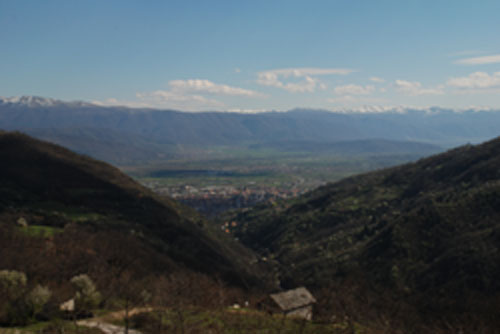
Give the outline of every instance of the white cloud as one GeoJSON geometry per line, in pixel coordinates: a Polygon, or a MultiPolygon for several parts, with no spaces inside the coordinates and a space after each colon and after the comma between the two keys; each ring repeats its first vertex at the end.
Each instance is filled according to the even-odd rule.
{"type": "Polygon", "coordinates": [[[120,106],[132,108],[154,108],[154,106],[148,103],[141,101],[125,101],[119,100],[115,98],[109,98],[102,101],[96,100],[91,101],[91,103],[96,105],[108,107],[106,106],[120,106]]]}
{"type": "Polygon", "coordinates": [[[136,97],[145,103],[159,107],[166,107],[176,109],[205,110],[216,107],[223,107],[224,103],[214,99],[207,98],[203,96],[190,94],[191,95],[185,95],[174,91],[158,90],[153,92],[143,93],[137,93],[136,97]]]}
{"type": "Polygon", "coordinates": [[[370,77],[369,80],[371,80],[373,82],[380,83],[384,83],[385,81],[385,79],[377,77],[370,77]]]}
{"type": "Polygon", "coordinates": [[[421,83],[416,81],[412,82],[404,80],[396,80],[394,85],[396,88],[396,90],[407,95],[413,96],[428,95],[440,95],[444,94],[443,90],[444,86],[439,86],[435,88],[422,88],[421,83]]]}
{"type": "Polygon", "coordinates": [[[333,108],[332,111],[344,113],[385,113],[389,112],[396,113],[406,113],[406,107],[404,106],[379,105],[368,104],[370,105],[362,105],[354,107],[341,107],[333,108]]]}
{"type": "Polygon", "coordinates": [[[281,76],[286,77],[292,77],[290,76],[297,77],[313,76],[330,75],[346,75],[355,71],[351,69],[339,68],[288,68],[286,69],[279,69],[263,72],[260,73],[274,73],[281,76]]]}
{"type": "Polygon", "coordinates": [[[451,53],[447,56],[454,57],[461,57],[477,55],[484,54],[485,52],[481,50],[461,50],[463,51],[459,51],[451,53]]]}
{"type": "Polygon", "coordinates": [[[143,104],[157,108],[166,108],[195,111],[211,110],[225,108],[225,104],[217,99],[212,98],[212,96],[235,96],[253,98],[260,98],[266,95],[255,91],[223,84],[217,84],[209,80],[197,79],[190,79],[188,80],[173,80],[168,83],[170,89],[164,90],[158,90],[151,92],[141,92],[136,94],[137,99],[143,104]]]}
{"type": "Polygon", "coordinates": [[[330,98],[327,99],[327,102],[331,103],[342,104],[349,104],[357,102],[357,99],[354,97],[349,95],[345,95],[340,97],[330,98]]]}
{"type": "Polygon", "coordinates": [[[455,62],[456,64],[471,65],[476,65],[491,64],[500,63],[500,54],[498,55],[494,55],[477,57],[461,59],[455,62]]]}
{"type": "Polygon", "coordinates": [[[367,105],[372,105],[383,104],[389,101],[383,98],[371,97],[356,96],[348,95],[341,96],[332,98],[328,98],[326,101],[329,103],[337,104],[347,106],[351,106],[358,105],[356,106],[367,105]]]}
{"type": "Polygon", "coordinates": [[[261,97],[262,94],[254,91],[237,87],[232,87],[227,85],[221,84],[217,84],[208,80],[196,79],[192,79],[188,80],[173,80],[169,82],[169,86],[171,87],[172,91],[178,92],[189,93],[197,93],[219,95],[239,96],[252,97],[261,97]]]}
{"type": "Polygon", "coordinates": [[[267,109],[246,109],[236,108],[233,108],[226,110],[227,112],[238,113],[254,114],[259,113],[265,112],[269,112],[269,110],[267,109]]]}
{"type": "Polygon", "coordinates": [[[350,85],[338,86],[334,88],[334,92],[338,95],[368,95],[374,92],[375,91],[375,87],[371,85],[363,86],[359,85],[349,84],[350,85]]]}
{"type": "Polygon", "coordinates": [[[280,88],[288,91],[294,93],[314,92],[317,88],[322,89],[326,89],[326,85],[316,78],[316,76],[333,75],[346,75],[353,72],[355,70],[339,68],[288,68],[286,69],[278,69],[260,72],[258,74],[257,82],[261,85],[280,88]],[[299,80],[290,82],[290,79],[299,80]]]}
{"type": "Polygon", "coordinates": [[[308,92],[312,92],[316,90],[317,80],[309,76],[305,76],[303,80],[295,83],[285,83],[279,79],[279,75],[277,73],[269,72],[263,72],[258,74],[258,78],[257,83],[266,86],[281,88],[290,92],[294,93],[301,92],[299,93],[308,92]]]}
{"type": "Polygon", "coordinates": [[[447,81],[447,85],[453,87],[463,89],[481,90],[495,88],[500,88],[500,72],[493,73],[492,75],[484,72],[475,72],[466,77],[458,77],[452,78],[447,81]]]}
{"type": "Polygon", "coordinates": [[[100,101],[96,100],[90,101],[94,104],[106,106],[104,105],[116,105],[120,102],[115,98],[109,98],[103,101],[100,101]]]}

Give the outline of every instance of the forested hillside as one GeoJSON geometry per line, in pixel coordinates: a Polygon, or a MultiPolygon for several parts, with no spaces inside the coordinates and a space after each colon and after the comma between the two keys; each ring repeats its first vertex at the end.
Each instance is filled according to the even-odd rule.
{"type": "Polygon", "coordinates": [[[32,277],[42,276],[46,279],[65,280],[72,275],[89,271],[95,275],[115,267],[130,270],[140,275],[189,270],[220,278],[232,284],[247,286],[257,282],[248,265],[252,254],[232,242],[221,242],[217,233],[207,227],[205,221],[192,210],[164,197],[159,197],[110,165],[79,155],[59,146],[39,141],[18,133],[0,133],[0,226],[8,232],[3,233],[2,252],[9,252],[0,257],[0,268],[21,269],[32,277]],[[50,237],[50,242],[36,241],[38,233],[42,237],[50,237]],[[26,244],[32,243],[42,248],[34,252],[26,244]],[[36,235],[30,240],[29,235],[36,235]]]}
{"type": "Polygon", "coordinates": [[[347,279],[352,284],[362,287],[367,294],[393,296],[400,302],[411,304],[428,316],[462,313],[489,315],[488,308],[496,305],[500,292],[500,284],[495,278],[500,276],[500,168],[500,138],[477,146],[467,145],[417,162],[349,178],[320,188],[295,200],[282,202],[276,205],[264,206],[238,214],[233,219],[239,223],[233,232],[242,242],[276,263],[280,268],[277,274],[283,286],[295,286],[302,284],[319,288],[327,288],[347,279]]]}

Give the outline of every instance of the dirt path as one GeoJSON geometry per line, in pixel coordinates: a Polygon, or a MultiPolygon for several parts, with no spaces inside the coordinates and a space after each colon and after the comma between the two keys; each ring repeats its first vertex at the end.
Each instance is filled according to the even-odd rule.
{"type": "MultiPolygon", "coordinates": [[[[125,334],[125,327],[114,325],[109,323],[109,321],[119,319],[123,319],[125,316],[125,311],[123,310],[104,315],[104,316],[81,320],[77,322],[77,325],[82,326],[93,328],[97,328],[106,334],[125,334]]],[[[140,313],[149,312],[153,308],[145,307],[143,308],[136,308],[129,310],[129,316],[140,313]]],[[[133,329],[129,329],[128,333],[131,334],[143,334],[138,331],[133,329]]]]}
{"type": "MultiPolygon", "coordinates": [[[[105,334],[124,334],[125,332],[125,328],[120,326],[113,325],[111,324],[98,321],[88,320],[82,320],[77,322],[77,325],[82,326],[93,328],[97,328],[103,332],[105,334]]],[[[142,333],[136,330],[130,329],[129,329],[128,333],[131,334],[142,334],[142,333]]]]}

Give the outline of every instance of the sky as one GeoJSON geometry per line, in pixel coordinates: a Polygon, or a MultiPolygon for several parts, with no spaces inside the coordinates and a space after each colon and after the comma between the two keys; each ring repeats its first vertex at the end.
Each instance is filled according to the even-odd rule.
{"type": "Polygon", "coordinates": [[[500,1],[424,0],[387,1],[383,0],[275,1],[232,1],[78,0],[0,0],[0,97],[32,95],[71,101],[81,100],[104,105],[119,105],[193,111],[213,110],[242,112],[307,108],[378,111],[397,106],[458,108],[500,108],[500,1]]]}

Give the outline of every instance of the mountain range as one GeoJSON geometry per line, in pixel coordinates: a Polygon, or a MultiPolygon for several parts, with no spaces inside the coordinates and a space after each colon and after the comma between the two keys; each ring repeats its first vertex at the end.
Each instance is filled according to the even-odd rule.
{"type": "Polygon", "coordinates": [[[299,150],[310,144],[327,145],[343,142],[358,141],[353,145],[359,145],[360,141],[378,139],[406,143],[410,142],[411,150],[415,150],[415,142],[435,145],[439,147],[450,147],[467,143],[476,143],[493,138],[500,132],[500,112],[470,110],[458,111],[436,108],[422,110],[398,109],[375,113],[357,112],[333,112],[318,110],[297,109],[285,112],[268,112],[249,114],[230,112],[212,112],[190,113],[171,110],[137,109],[122,107],[106,107],[84,102],[66,102],[38,97],[25,96],[17,98],[0,98],[0,128],[6,130],[16,130],[25,132],[38,138],[64,145],[78,152],[118,164],[139,161],[166,160],[184,153],[219,146],[246,148],[266,147],[270,143],[275,150],[299,150]]]}

